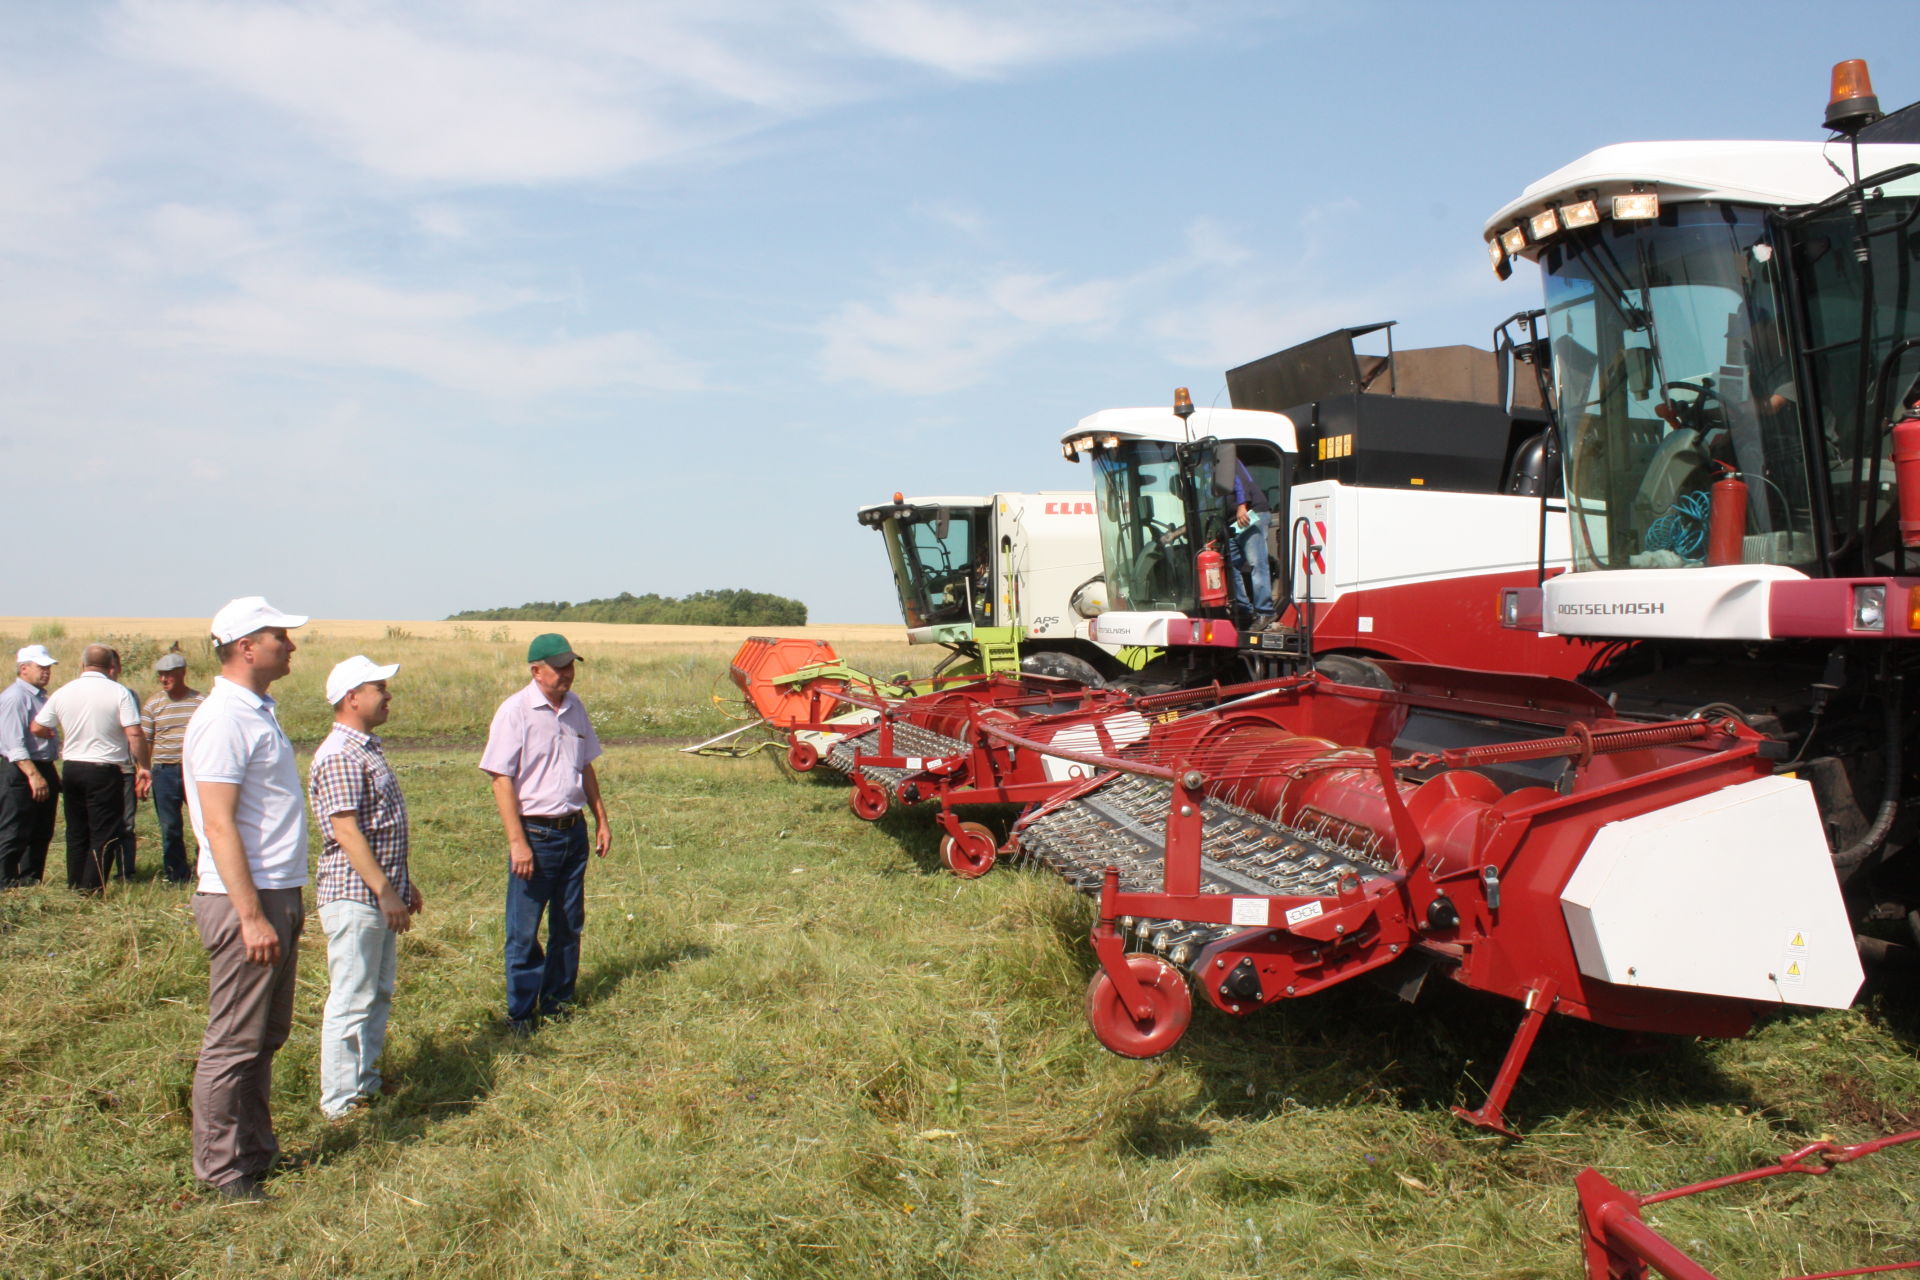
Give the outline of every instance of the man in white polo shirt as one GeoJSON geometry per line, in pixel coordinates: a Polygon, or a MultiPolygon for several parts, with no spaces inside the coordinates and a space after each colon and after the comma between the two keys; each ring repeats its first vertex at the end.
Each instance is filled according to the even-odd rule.
{"type": "Polygon", "coordinates": [[[33,719],[32,732],[42,738],[61,737],[64,778],[68,885],[80,893],[97,894],[119,864],[127,837],[122,772],[137,765],[135,787],[143,797],[150,787],[149,748],[140,722],[139,708],[131,692],[111,677],[120,660],[114,649],[98,643],[85,647],[80,677],[54,691],[33,719]]]}
{"type": "Polygon", "coordinates": [[[304,920],[301,891],[307,880],[305,806],[293,746],[278,722],[268,686],[288,673],[296,646],[287,632],[308,622],[307,616],[284,614],[257,596],[232,600],[213,617],[210,629],[222,671],[187,727],[183,744],[183,777],[193,829],[200,849],[194,913],[210,961],[209,1018],[193,1085],[193,1162],[195,1177],[229,1200],[263,1200],[261,1181],[279,1153],[270,1112],[272,1060],[291,1030],[299,934],[304,920]]]}

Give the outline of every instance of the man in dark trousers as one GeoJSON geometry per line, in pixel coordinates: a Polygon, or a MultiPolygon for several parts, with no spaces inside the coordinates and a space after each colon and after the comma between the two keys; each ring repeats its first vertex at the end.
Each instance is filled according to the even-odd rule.
{"type": "Polygon", "coordinates": [[[117,866],[127,836],[123,773],[133,765],[137,795],[146,796],[150,786],[149,751],[134,694],[111,677],[120,662],[117,653],[108,646],[90,643],[84,651],[80,676],[52,693],[33,720],[32,731],[44,740],[60,735],[62,748],[69,887],[84,894],[98,894],[117,866]]]}
{"type": "Polygon", "coordinates": [[[0,888],[22,887],[40,882],[56,820],[60,782],[54,762],[55,744],[32,733],[31,722],[47,701],[46,689],[57,661],[43,644],[31,644],[17,651],[17,679],[0,693],[0,756],[4,757],[4,774],[0,776],[0,888]]]}
{"type": "Polygon", "coordinates": [[[610,830],[593,763],[602,750],[582,702],[570,692],[577,658],[565,638],[553,633],[536,637],[528,649],[531,683],[507,697],[495,713],[480,766],[489,776],[508,846],[505,964],[508,1030],[522,1035],[533,1030],[540,1018],[567,1015],[574,999],[584,915],[584,878],[589,845],[585,823],[589,810],[595,823],[594,850],[604,858],[610,846],[610,830]],[[548,917],[548,936],[544,951],[538,938],[542,914],[548,917]]]}

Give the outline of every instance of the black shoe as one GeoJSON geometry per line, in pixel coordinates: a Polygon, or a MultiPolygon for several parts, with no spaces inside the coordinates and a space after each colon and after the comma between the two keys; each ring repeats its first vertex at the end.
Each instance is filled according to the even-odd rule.
{"type": "Polygon", "coordinates": [[[538,1018],[543,1022],[564,1023],[572,1019],[576,1011],[576,1006],[571,1002],[559,1004],[542,1011],[538,1018]]]}
{"type": "Polygon", "coordinates": [[[249,1175],[245,1175],[214,1187],[213,1192],[220,1199],[229,1203],[257,1203],[267,1201],[270,1197],[258,1179],[249,1175]]]}
{"type": "Polygon", "coordinates": [[[532,1036],[538,1028],[538,1018],[529,1017],[520,1019],[506,1018],[496,1024],[498,1030],[510,1037],[519,1038],[527,1038],[532,1036]]]}

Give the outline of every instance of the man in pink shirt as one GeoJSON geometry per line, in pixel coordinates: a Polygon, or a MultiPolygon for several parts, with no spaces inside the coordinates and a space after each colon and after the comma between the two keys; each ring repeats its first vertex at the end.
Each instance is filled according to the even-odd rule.
{"type": "Polygon", "coordinates": [[[610,847],[610,830],[593,763],[602,750],[583,705],[570,691],[578,658],[564,637],[550,633],[536,637],[528,649],[531,684],[507,697],[495,713],[479,768],[488,773],[508,844],[505,959],[508,1030],[518,1034],[530,1033],[542,1017],[565,1017],[574,997],[584,916],[584,876],[588,851],[585,815],[590,810],[595,824],[594,851],[603,858],[610,847]],[[546,947],[540,946],[539,929],[543,913],[549,922],[546,947]]]}

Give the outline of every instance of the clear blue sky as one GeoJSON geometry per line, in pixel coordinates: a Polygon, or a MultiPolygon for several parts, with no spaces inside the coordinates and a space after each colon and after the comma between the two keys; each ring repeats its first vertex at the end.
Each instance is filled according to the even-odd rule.
{"type": "Polygon", "coordinates": [[[726,0],[441,3],[7,0],[0,17],[0,458],[10,536],[0,566],[0,614],[205,614],[238,593],[317,615],[415,618],[520,601],[740,586],[803,598],[817,621],[896,621],[881,548],[852,512],[891,493],[1086,487],[1056,442],[1079,416],[1106,406],[1166,403],[1177,383],[1224,404],[1223,369],[1340,325],[1397,318],[1401,346],[1476,341],[1537,296],[1532,280],[1494,281],[1480,239],[1481,222],[1527,183],[1599,144],[1643,138],[1819,138],[1830,64],[1864,55],[1888,108],[1920,98],[1920,4],[1327,4],[726,0]]]}

